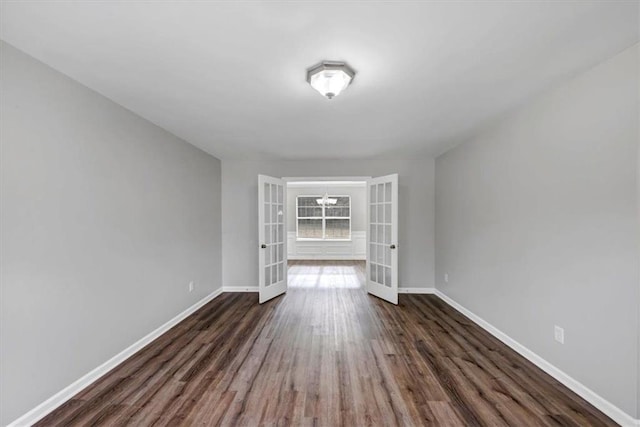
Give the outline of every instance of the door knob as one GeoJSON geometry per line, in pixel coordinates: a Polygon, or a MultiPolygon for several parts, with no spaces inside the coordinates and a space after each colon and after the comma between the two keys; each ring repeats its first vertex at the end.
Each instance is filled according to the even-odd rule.
{"type": "Polygon", "coordinates": [[[261,244],[261,248],[264,249],[268,248],[267,247],[267,245],[265,244],[261,244]]]}
{"type": "Polygon", "coordinates": [[[396,245],[395,244],[391,244],[390,247],[390,249],[396,249],[396,245]]]}

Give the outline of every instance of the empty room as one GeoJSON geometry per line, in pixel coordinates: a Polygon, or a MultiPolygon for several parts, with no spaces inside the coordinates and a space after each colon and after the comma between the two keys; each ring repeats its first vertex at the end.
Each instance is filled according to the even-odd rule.
{"type": "Polygon", "coordinates": [[[640,426],[640,1],[402,1],[0,0],[0,426],[640,426]]]}

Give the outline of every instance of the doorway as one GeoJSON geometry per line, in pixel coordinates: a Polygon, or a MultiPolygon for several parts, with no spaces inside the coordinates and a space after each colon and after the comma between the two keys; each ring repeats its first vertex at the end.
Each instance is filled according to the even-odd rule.
{"type": "Polygon", "coordinates": [[[259,231],[260,247],[259,254],[260,272],[259,283],[260,303],[287,292],[288,285],[294,290],[315,289],[355,289],[365,291],[397,305],[397,256],[398,176],[394,174],[377,178],[364,177],[354,178],[276,178],[262,175],[258,177],[259,231]]]}
{"type": "Polygon", "coordinates": [[[290,288],[295,290],[316,289],[357,289],[366,291],[366,279],[365,275],[367,248],[367,208],[366,179],[334,180],[289,179],[287,183],[287,217],[288,279],[290,288]]]}

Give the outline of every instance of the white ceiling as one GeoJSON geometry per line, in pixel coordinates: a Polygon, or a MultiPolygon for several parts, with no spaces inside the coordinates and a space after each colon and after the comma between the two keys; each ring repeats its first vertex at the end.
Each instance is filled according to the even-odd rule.
{"type": "Polygon", "coordinates": [[[73,1],[2,1],[0,38],[193,144],[221,158],[361,158],[411,155],[419,152],[440,153],[474,130],[538,93],[638,42],[638,2],[549,1],[539,2],[471,1],[459,2],[303,2],[73,1]],[[347,61],[358,72],[353,84],[335,100],[325,100],[305,82],[305,69],[323,59],[347,61]]]}

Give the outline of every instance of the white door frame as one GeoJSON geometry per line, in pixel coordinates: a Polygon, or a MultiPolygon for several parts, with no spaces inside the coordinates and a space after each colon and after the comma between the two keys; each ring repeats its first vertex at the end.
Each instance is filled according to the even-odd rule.
{"type": "Polygon", "coordinates": [[[312,176],[311,177],[307,176],[308,177],[283,177],[282,179],[286,182],[307,182],[338,181],[352,181],[365,182],[370,180],[373,178],[370,176],[326,176],[322,177],[312,176]]]}

